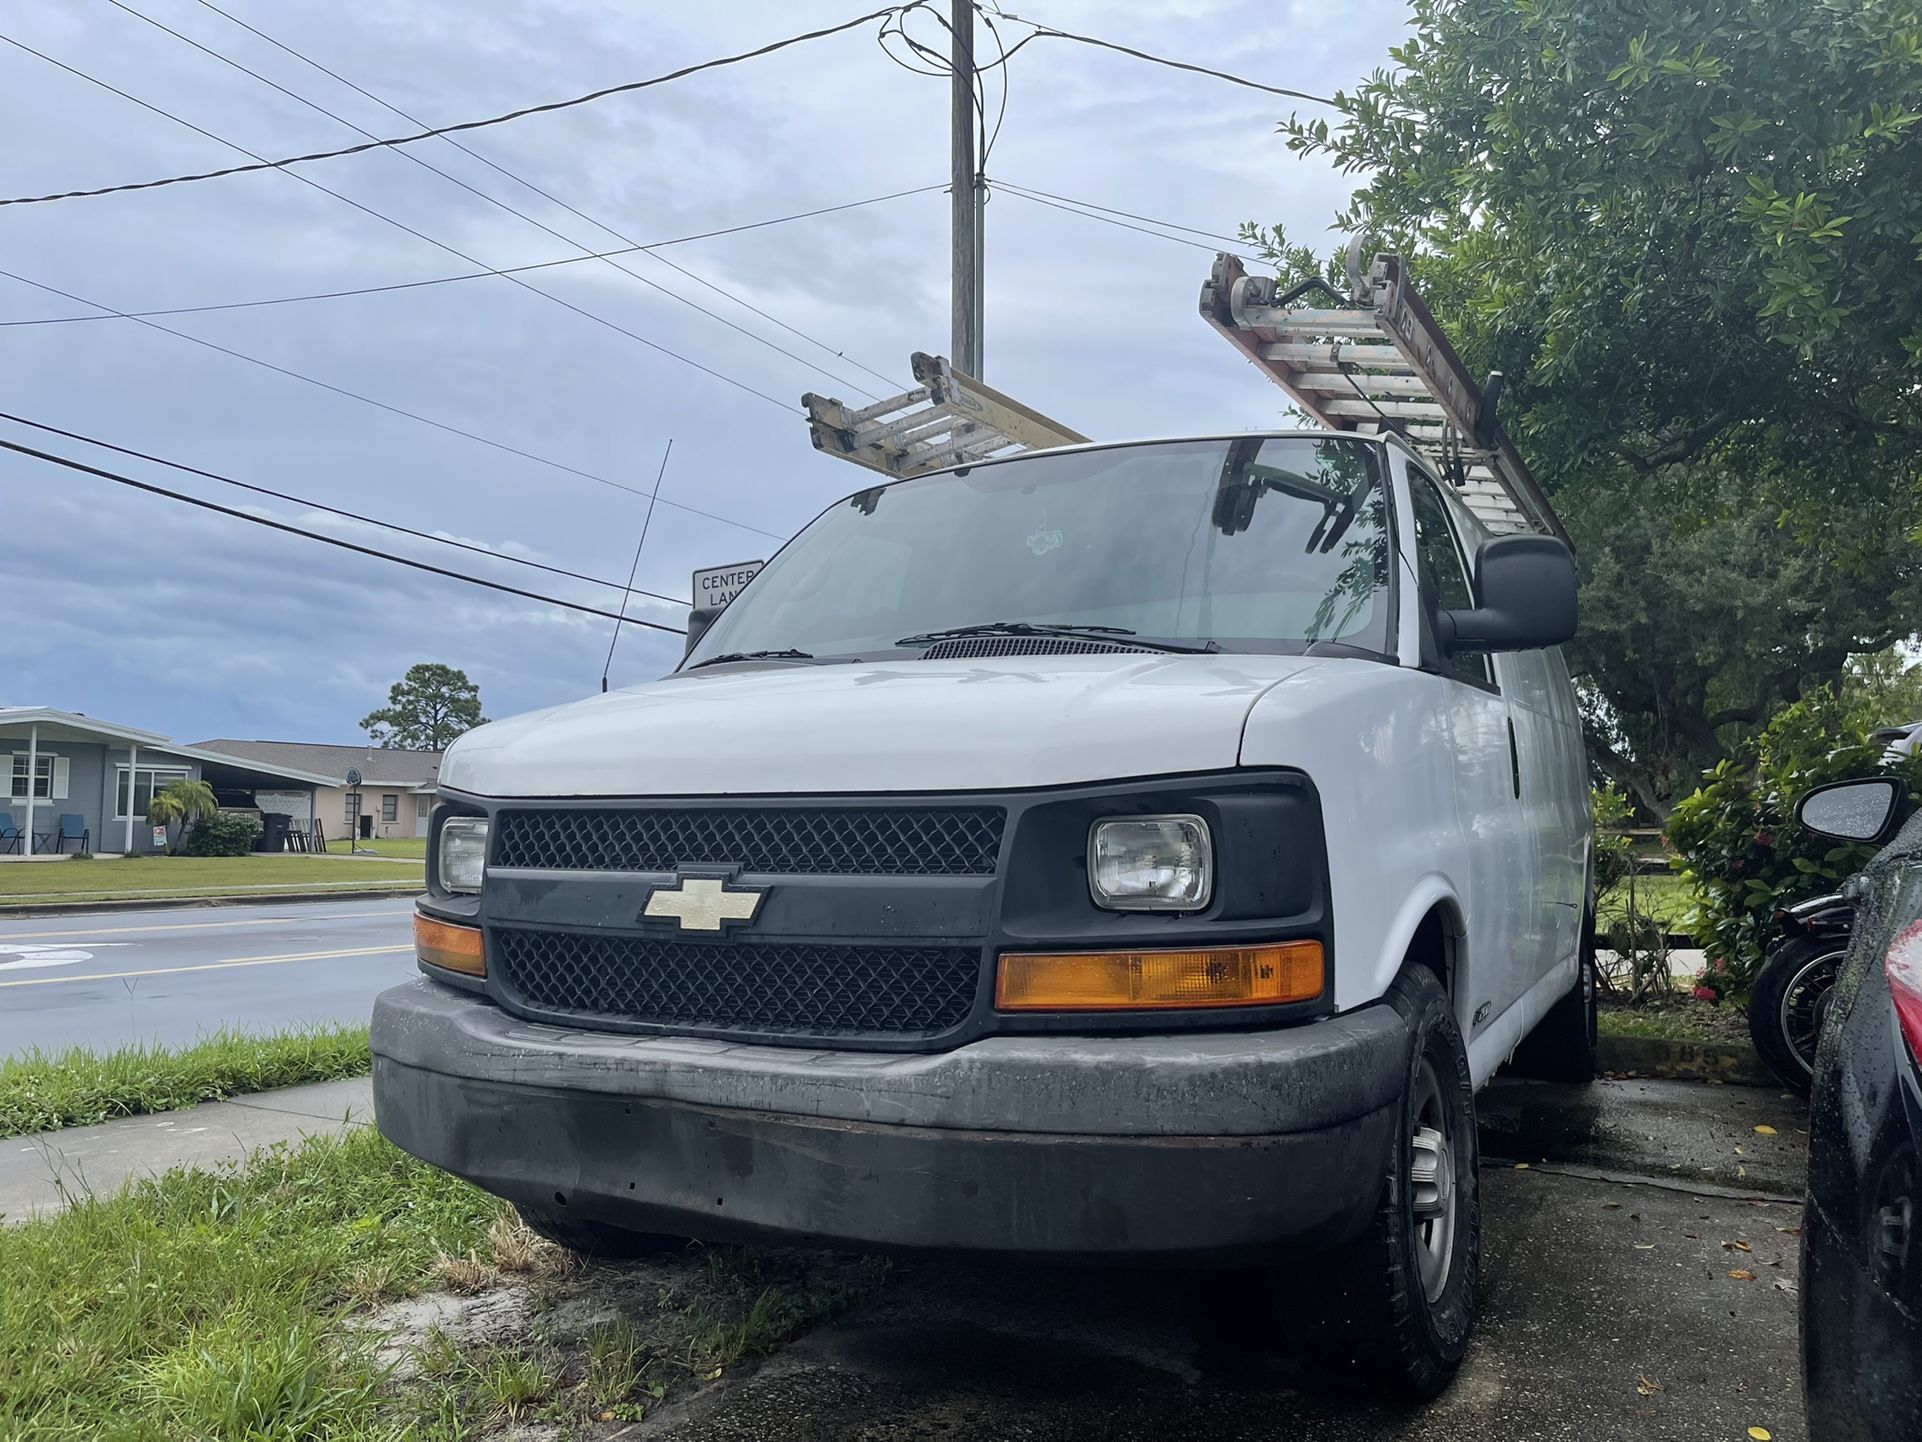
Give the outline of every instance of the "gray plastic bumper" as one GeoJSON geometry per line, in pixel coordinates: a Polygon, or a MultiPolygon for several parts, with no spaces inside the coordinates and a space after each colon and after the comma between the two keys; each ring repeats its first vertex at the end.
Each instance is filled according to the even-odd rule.
{"type": "Polygon", "coordinates": [[[379,1129],[402,1148],[508,1199],[628,1227],[711,1238],[1060,1255],[1197,1256],[1328,1245],[1358,1231],[1378,1199],[1406,1066],[1408,1036],[1397,1014],[1384,1006],[1279,1031],[1118,1037],[996,1036],[945,1053],[894,1055],[611,1034],[522,1022],[484,1000],[421,979],[381,995],[373,1019],[375,1103],[379,1129]]]}

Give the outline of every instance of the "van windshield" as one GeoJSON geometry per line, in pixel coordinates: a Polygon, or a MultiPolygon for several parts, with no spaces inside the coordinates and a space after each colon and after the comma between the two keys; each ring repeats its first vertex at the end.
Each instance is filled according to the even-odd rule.
{"type": "Polygon", "coordinates": [[[1298,651],[1318,642],[1336,642],[1377,654],[1391,652],[1390,539],[1376,446],[1333,437],[1249,437],[1147,444],[1021,457],[887,484],[855,495],[825,511],[775,557],[698,641],[686,664],[761,652],[819,659],[915,654],[939,631],[998,623],[1112,629],[1115,639],[1186,649],[1298,651]]]}

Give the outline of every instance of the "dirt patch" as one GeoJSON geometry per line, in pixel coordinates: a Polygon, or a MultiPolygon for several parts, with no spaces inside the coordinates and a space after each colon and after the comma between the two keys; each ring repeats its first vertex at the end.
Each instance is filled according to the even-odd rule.
{"type": "Polygon", "coordinates": [[[502,1223],[477,1254],[443,1259],[441,1289],[376,1309],[361,1322],[390,1378],[396,1409],[423,1419],[457,1419],[475,1435],[496,1439],[607,1438],[621,1432],[666,1400],[690,1399],[820,1323],[842,1313],[887,1280],[888,1263],[876,1258],[835,1252],[707,1247],[694,1244],[640,1261],[584,1261],[511,1223],[502,1223]]]}

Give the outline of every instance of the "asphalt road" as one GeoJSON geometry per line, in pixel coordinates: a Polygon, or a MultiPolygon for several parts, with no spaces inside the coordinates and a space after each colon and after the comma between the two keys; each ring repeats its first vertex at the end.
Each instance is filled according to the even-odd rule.
{"type": "Polygon", "coordinates": [[[34,1047],[49,1050],[75,1045],[110,1048],[136,1041],[180,1045],[223,1026],[260,1033],[306,1022],[365,1021],[376,993],[414,974],[408,898],[361,899],[324,902],[125,911],[0,921],[0,1059],[34,1047]]]}
{"type": "Polygon", "coordinates": [[[1481,1097],[1485,1239],[1481,1322],[1462,1371],[1442,1398],[1415,1410],[1333,1391],[1267,1343],[1273,1305],[1288,1305],[1286,1271],[1258,1286],[1251,1277],[992,1266],[937,1260],[901,1262],[888,1285],[837,1323],[816,1330],[771,1358],[617,1436],[691,1442],[995,1442],[1389,1442],[1656,1442],[1745,1441],[1757,1427],[1778,1442],[1804,1442],[1796,1336],[1799,1203],[1807,1117],[1799,1103],[1770,1090],[1659,1082],[1603,1082],[1587,1089],[1499,1081],[1481,1097]]]}

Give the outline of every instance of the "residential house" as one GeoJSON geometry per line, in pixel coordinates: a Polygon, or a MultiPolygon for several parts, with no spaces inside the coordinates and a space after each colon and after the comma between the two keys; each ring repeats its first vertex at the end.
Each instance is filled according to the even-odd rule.
{"type": "Polygon", "coordinates": [[[274,760],[229,754],[216,746],[181,746],[160,733],[46,707],[0,707],[0,834],[0,861],[83,849],[103,854],[138,854],[165,848],[144,818],[152,793],[176,780],[205,780],[223,808],[287,815],[290,825],[305,832],[314,817],[316,791],[333,783],[333,775],[274,760]],[[62,818],[76,818],[63,828],[62,818]]]}
{"type": "Polygon", "coordinates": [[[426,837],[443,752],[381,748],[372,746],[233,739],[217,739],[200,743],[206,748],[260,762],[324,775],[332,779],[316,792],[317,813],[328,837],[354,836],[359,838],[426,837]],[[360,773],[357,787],[347,780],[350,770],[360,773]]]}

